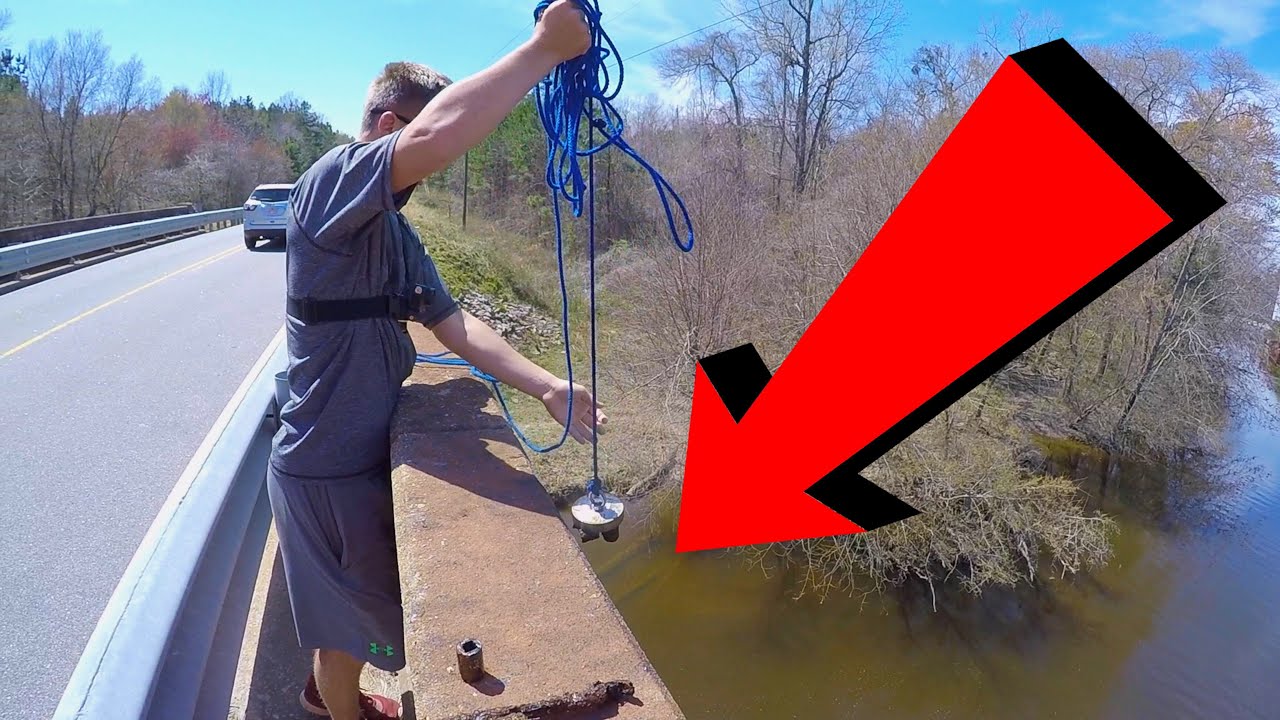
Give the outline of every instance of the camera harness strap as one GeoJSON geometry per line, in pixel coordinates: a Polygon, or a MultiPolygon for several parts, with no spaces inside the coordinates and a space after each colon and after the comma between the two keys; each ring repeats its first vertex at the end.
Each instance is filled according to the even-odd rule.
{"type": "MultiPolygon", "coordinates": [[[[287,303],[287,311],[290,316],[308,325],[331,322],[353,321],[362,319],[390,317],[399,320],[416,321],[413,308],[418,304],[406,296],[396,295],[372,296],[371,297],[328,300],[289,297],[287,303]]],[[[416,285],[412,295],[419,297],[428,296],[434,291],[421,285],[416,285]]]]}

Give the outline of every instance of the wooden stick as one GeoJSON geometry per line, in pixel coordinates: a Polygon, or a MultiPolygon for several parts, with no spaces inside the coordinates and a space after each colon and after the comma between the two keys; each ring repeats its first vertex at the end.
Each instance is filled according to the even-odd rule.
{"type": "Polygon", "coordinates": [[[599,709],[611,703],[622,703],[634,697],[634,685],[626,681],[611,681],[606,683],[596,682],[584,693],[568,693],[546,700],[504,708],[480,711],[473,714],[456,715],[446,720],[514,720],[513,717],[526,717],[530,720],[537,720],[544,717],[555,717],[562,713],[599,709]]]}

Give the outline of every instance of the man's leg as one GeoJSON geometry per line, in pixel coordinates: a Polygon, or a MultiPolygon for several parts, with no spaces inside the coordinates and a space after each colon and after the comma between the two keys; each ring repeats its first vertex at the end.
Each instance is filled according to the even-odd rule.
{"type": "Polygon", "coordinates": [[[359,684],[363,668],[365,663],[344,652],[329,650],[319,650],[315,652],[314,669],[316,681],[321,697],[333,720],[361,720],[359,703],[360,689],[359,684]]]}
{"type": "Polygon", "coordinates": [[[308,482],[270,474],[270,493],[299,644],[307,648],[325,648],[313,658],[313,673],[299,699],[303,707],[314,714],[346,720],[385,720],[399,717],[399,704],[390,698],[359,693],[359,679],[366,662],[391,673],[403,669],[403,609],[401,605],[389,469],[384,467],[368,475],[308,482]],[[364,659],[363,648],[369,648],[369,657],[364,659]]]}

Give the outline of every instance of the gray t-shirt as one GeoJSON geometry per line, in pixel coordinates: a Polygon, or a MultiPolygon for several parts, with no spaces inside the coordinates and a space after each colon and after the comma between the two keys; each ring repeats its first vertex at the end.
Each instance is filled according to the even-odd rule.
{"type": "MultiPolygon", "coordinates": [[[[401,386],[416,364],[416,350],[403,324],[388,317],[307,325],[286,315],[291,400],[280,413],[283,424],[274,441],[271,462],[280,473],[302,479],[337,479],[368,473],[389,462],[389,427],[401,386]]],[[[406,281],[405,264],[414,243],[422,241],[400,212],[414,188],[394,194],[391,187],[391,161],[399,131],[371,142],[358,142],[334,148],[307,170],[295,184],[287,230],[286,270],[288,296],[321,300],[359,298],[403,292],[406,281]]],[[[427,256],[427,276],[435,287],[426,315],[415,319],[430,329],[459,308],[427,256]]]]}

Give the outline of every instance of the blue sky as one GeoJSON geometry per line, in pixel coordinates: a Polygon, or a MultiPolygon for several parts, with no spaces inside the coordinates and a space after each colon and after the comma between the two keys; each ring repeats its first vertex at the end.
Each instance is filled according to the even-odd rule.
{"type": "MultiPolygon", "coordinates": [[[[75,30],[101,30],[117,61],[136,53],[166,89],[180,84],[196,90],[209,70],[225,71],[234,94],[270,102],[289,92],[309,101],[337,128],[351,133],[357,124],[365,87],[385,62],[402,59],[424,62],[457,79],[479,70],[496,58],[504,43],[523,40],[531,29],[534,0],[374,0],[359,2],[326,0],[253,2],[241,0],[184,4],[174,0],[0,0],[0,9],[9,9],[13,22],[5,34],[12,46],[24,50],[29,42],[75,30]]],[[[1051,12],[1066,39],[1078,44],[1118,40],[1135,31],[1151,32],[1191,48],[1229,47],[1246,54],[1260,70],[1280,80],[1280,0],[1081,0],[1074,2],[995,0],[901,0],[904,22],[896,38],[896,54],[903,57],[925,42],[970,43],[985,20],[1010,21],[1021,7],[1034,15],[1051,12]]],[[[601,0],[606,28],[626,57],[730,15],[719,0],[601,0]]],[[[670,97],[649,64],[653,54],[628,62],[624,97],[653,93],[670,97]]]]}

